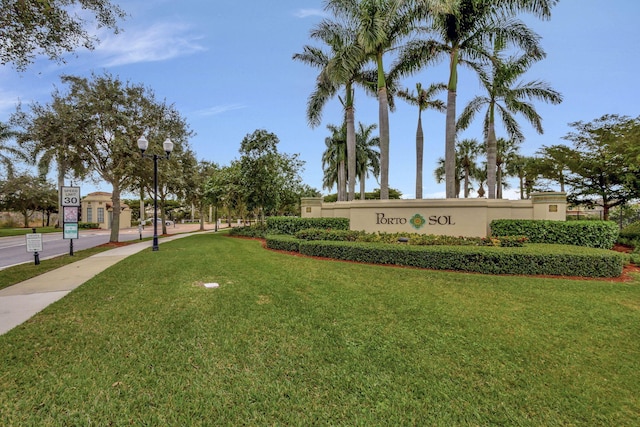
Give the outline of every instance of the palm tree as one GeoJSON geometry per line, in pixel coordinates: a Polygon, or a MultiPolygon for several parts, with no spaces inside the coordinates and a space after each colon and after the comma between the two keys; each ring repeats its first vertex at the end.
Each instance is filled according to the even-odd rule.
{"type": "MultiPolygon", "coordinates": [[[[527,55],[523,55],[517,58],[511,58],[504,62],[497,60],[488,66],[478,69],[478,75],[487,95],[474,97],[464,109],[458,121],[458,129],[466,129],[481,108],[486,107],[483,128],[486,146],[488,169],[487,185],[489,199],[500,198],[501,189],[495,184],[500,182],[497,172],[497,143],[495,131],[495,125],[496,115],[500,118],[509,138],[517,142],[525,140],[520,127],[513,114],[521,114],[534,128],[538,133],[543,134],[541,118],[530,101],[537,100],[558,104],[562,101],[562,96],[545,82],[537,80],[525,83],[516,81],[531,67],[535,60],[527,55]]],[[[499,52],[497,48],[494,57],[499,58],[499,52]]]]}
{"type": "Polygon", "coordinates": [[[478,191],[477,189],[478,198],[483,198],[486,193],[484,189],[484,184],[487,178],[487,173],[486,162],[483,162],[481,167],[477,167],[473,173],[473,177],[478,183],[478,191]]]}
{"type": "Polygon", "coordinates": [[[416,93],[411,92],[407,89],[398,91],[397,95],[405,100],[409,103],[418,107],[418,120],[416,134],[416,182],[415,199],[422,199],[423,169],[424,158],[423,154],[424,150],[424,138],[422,124],[422,111],[429,109],[433,109],[442,112],[446,111],[446,107],[443,101],[432,98],[439,91],[447,89],[445,84],[431,84],[426,90],[422,88],[421,83],[416,83],[416,93]]]}
{"type": "MultiPolygon", "coordinates": [[[[357,44],[355,31],[347,20],[339,21],[323,20],[318,26],[311,31],[311,38],[321,41],[329,48],[330,52],[325,53],[322,49],[307,45],[303,49],[303,53],[293,54],[293,59],[310,65],[320,70],[316,82],[316,87],[309,98],[307,108],[307,117],[311,128],[319,125],[321,121],[322,111],[327,101],[338,93],[340,89],[344,87],[344,98],[340,99],[345,113],[347,145],[347,161],[348,177],[356,177],[355,141],[354,84],[365,84],[361,70],[366,60],[362,50],[357,44]]],[[[353,200],[355,191],[355,178],[348,178],[348,200],[353,200]]]]}
{"type": "Polygon", "coordinates": [[[535,183],[536,177],[536,159],[532,157],[527,157],[522,155],[516,154],[507,165],[507,174],[518,178],[519,186],[520,199],[529,198],[530,187],[535,183]]]}
{"type": "Polygon", "coordinates": [[[323,181],[323,188],[330,190],[335,184],[337,188],[337,201],[346,201],[346,172],[345,168],[346,152],[346,124],[344,123],[339,127],[331,124],[327,125],[327,129],[331,132],[331,136],[325,138],[325,142],[326,148],[322,156],[322,165],[324,174],[323,181]]]}
{"type": "Polygon", "coordinates": [[[356,134],[356,169],[360,184],[360,200],[365,200],[365,182],[370,170],[378,180],[380,172],[380,152],[375,148],[379,148],[379,136],[372,137],[371,133],[378,127],[374,124],[366,126],[359,122],[358,132],[356,134]]]}
{"type": "Polygon", "coordinates": [[[481,62],[490,62],[493,58],[489,46],[495,39],[505,46],[512,45],[522,49],[533,58],[540,58],[545,55],[539,45],[539,36],[532,31],[521,22],[513,17],[517,12],[531,12],[543,18],[549,17],[551,8],[558,0],[539,0],[534,2],[527,0],[490,0],[486,1],[468,0],[421,0],[416,3],[421,7],[423,16],[428,22],[428,29],[436,37],[424,40],[415,40],[408,44],[399,58],[403,72],[410,73],[446,55],[449,59],[449,71],[445,138],[445,150],[446,194],[447,198],[455,196],[455,170],[456,108],[458,65],[464,65],[476,70],[481,62]]]}
{"type": "Polygon", "coordinates": [[[496,145],[496,199],[502,199],[503,192],[503,188],[510,188],[505,175],[508,175],[511,163],[517,161],[519,147],[518,142],[512,139],[498,138],[496,145]]]}
{"type": "MultiPolygon", "coordinates": [[[[31,104],[29,113],[22,111],[20,106],[11,119],[22,128],[18,135],[18,143],[25,148],[31,157],[30,161],[37,164],[40,176],[46,176],[55,162],[57,172],[57,186],[58,190],[63,186],[65,178],[70,173],[72,178],[83,179],[88,174],[87,157],[83,149],[83,138],[88,127],[87,122],[82,115],[74,114],[75,107],[56,91],[53,95],[52,103],[43,105],[37,103],[31,104]]],[[[56,226],[60,226],[61,215],[58,215],[56,226]]],[[[59,206],[60,213],[63,207],[59,206]]]]}
{"type": "Polygon", "coordinates": [[[0,122],[0,162],[4,165],[9,177],[13,176],[14,172],[13,164],[14,162],[14,157],[25,159],[24,154],[17,148],[9,144],[9,141],[13,140],[16,136],[16,132],[8,125],[0,122]]]}
{"type": "Polygon", "coordinates": [[[404,0],[326,0],[325,4],[327,9],[347,21],[356,23],[356,37],[358,45],[363,49],[364,54],[376,64],[377,86],[377,93],[379,108],[380,154],[381,169],[380,198],[385,200],[389,198],[389,116],[388,88],[385,74],[383,58],[387,52],[397,47],[413,29],[413,24],[416,18],[411,12],[413,11],[412,2],[404,0]]]}
{"type": "Polygon", "coordinates": [[[471,187],[470,182],[476,172],[477,167],[476,160],[480,150],[477,140],[473,139],[464,139],[458,142],[457,147],[457,157],[463,172],[463,177],[464,185],[463,190],[464,194],[464,198],[468,198],[471,187]]]}

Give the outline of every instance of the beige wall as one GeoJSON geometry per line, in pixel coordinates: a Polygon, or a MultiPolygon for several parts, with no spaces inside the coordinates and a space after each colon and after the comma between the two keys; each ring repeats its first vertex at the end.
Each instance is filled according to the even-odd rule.
{"type": "Polygon", "coordinates": [[[350,219],[350,229],[355,230],[363,230],[369,232],[400,232],[456,236],[485,237],[489,234],[489,223],[495,219],[535,219],[566,220],[566,193],[534,193],[531,199],[525,200],[453,199],[391,200],[370,200],[346,202],[323,203],[320,198],[303,198],[301,204],[301,217],[345,217],[350,219]]]}
{"type": "MultiPolygon", "coordinates": [[[[98,223],[101,229],[110,229],[113,216],[111,196],[111,193],[101,192],[97,192],[89,194],[82,199],[82,222],[98,223]],[[88,218],[89,208],[91,211],[91,218],[88,218]],[[102,218],[99,217],[100,210],[102,210],[102,218]]],[[[121,206],[122,209],[120,215],[120,228],[131,228],[131,210],[127,205],[123,204],[121,206]]]]}

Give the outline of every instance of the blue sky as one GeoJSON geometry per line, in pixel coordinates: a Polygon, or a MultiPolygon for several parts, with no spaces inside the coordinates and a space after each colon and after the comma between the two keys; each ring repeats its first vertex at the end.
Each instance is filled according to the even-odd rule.
{"type": "MultiPolygon", "coordinates": [[[[174,103],[196,134],[190,142],[198,158],[226,165],[239,157],[238,148],[243,137],[257,129],[266,129],[280,138],[279,150],[288,154],[298,153],[306,163],[303,178],[307,184],[323,191],[321,160],[328,123],[340,124],[342,116],[339,100],[334,99],[326,105],[321,126],[308,128],[305,114],[307,98],[314,88],[317,71],[290,58],[309,41],[308,33],[323,17],[322,0],[235,1],[116,0],[130,16],[121,25],[124,31],[117,35],[98,31],[102,43],[93,51],[78,51],[76,56],[69,56],[66,64],[57,64],[42,58],[21,74],[9,66],[0,67],[0,121],[6,121],[18,103],[48,102],[55,86],[61,87],[59,76],[63,74],[85,75],[107,71],[123,80],[144,84],[154,90],[158,98],[174,103]]],[[[639,116],[640,85],[637,78],[640,47],[640,31],[637,26],[640,4],[637,0],[615,0],[605,4],[595,0],[562,0],[554,10],[551,21],[544,22],[528,17],[523,17],[540,36],[548,58],[532,67],[525,80],[545,80],[563,94],[564,102],[558,106],[537,104],[537,109],[543,118],[544,135],[539,135],[524,121],[522,126],[526,139],[520,152],[529,156],[543,145],[562,143],[562,137],[572,129],[567,124],[576,121],[589,121],[609,113],[639,116]]],[[[399,189],[406,197],[413,198],[415,185],[415,132],[417,110],[398,99],[397,108],[390,116],[390,186],[399,189]]],[[[427,112],[423,119],[425,135],[424,193],[426,197],[444,198],[444,185],[436,183],[432,175],[438,159],[444,155],[444,114],[427,112]]],[[[469,70],[461,70],[458,94],[458,113],[473,96],[482,93],[477,79],[469,70]]],[[[377,123],[377,100],[356,92],[356,120],[368,124],[377,123]]],[[[424,85],[447,80],[446,63],[406,79],[403,85],[413,89],[418,81],[424,85]]],[[[108,184],[82,183],[82,194],[97,190],[110,191],[108,184]]],[[[479,123],[460,137],[482,139],[479,123]]],[[[379,185],[370,178],[366,189],[372,190],[379,185]]]]}

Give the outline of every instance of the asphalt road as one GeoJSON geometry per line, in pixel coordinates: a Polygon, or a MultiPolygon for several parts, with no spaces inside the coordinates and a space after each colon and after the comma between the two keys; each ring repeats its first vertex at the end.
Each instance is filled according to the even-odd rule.
{"type": "MultiPolygon", "coordinates": [[[[15,265],[35,262],[34,252],[27,252],[26,239],[25,235],[10,237],[0,238],[0,270],[15,265]]],[[[42,237],[42,251],[38,253],[40,260],[51,258],[70,253],[70,240],[63,239],[63,233],[44,233],[42,237]]],[[[109,242],[110,230],[82,230],[79,234],[79,239],[73,239],[73,251],[95,247],[109,242]]],[[[198,224],[177,224],[173,227],[167,227],[167,233],[172,234],[196,231],[200,228],[198,224]]],[[[141,239],[137,228],[122,229],[119,234],[119,241],[128,241],[141,239]]],[[[147,226],[142,232],[142,238],[153,237],[153,227],[147,226]]],[[[213,224],[206,224],[206,230],[213,229],[213,224]]],[[[162,233],[162,227],[158,227],[158,235],[162,233]]]]}

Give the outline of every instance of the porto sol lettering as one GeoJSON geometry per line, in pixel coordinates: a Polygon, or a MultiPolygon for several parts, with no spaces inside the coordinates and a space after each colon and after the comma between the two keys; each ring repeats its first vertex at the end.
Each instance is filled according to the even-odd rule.
{"type": "Polygon", "coordinates": [[[416,214],[410,219],[403,217],[388,217],[383,213],[376,213],[376,225],[404,225],[410,223],[415,229],[419,229],[425,225],[436,226],[455,225],[451,215],[433,215],[429,216],[425,219],[422,215],[416,214]]]}
{"type": "Polygon", "coordinates": [[[428,217],[428,224],[431,225],[455,225],[455,224],[452,220],[451,216],[449,215],[439,216],[433,215],[428,217]]]}
{"type": "Polygon", "coordinates": [[[384,213],[376,213],[377,219],[377,224],[391,225],[398,224],[406,224],[408,219],[400,217],[395,217],[387,218],[384,213]]]}

